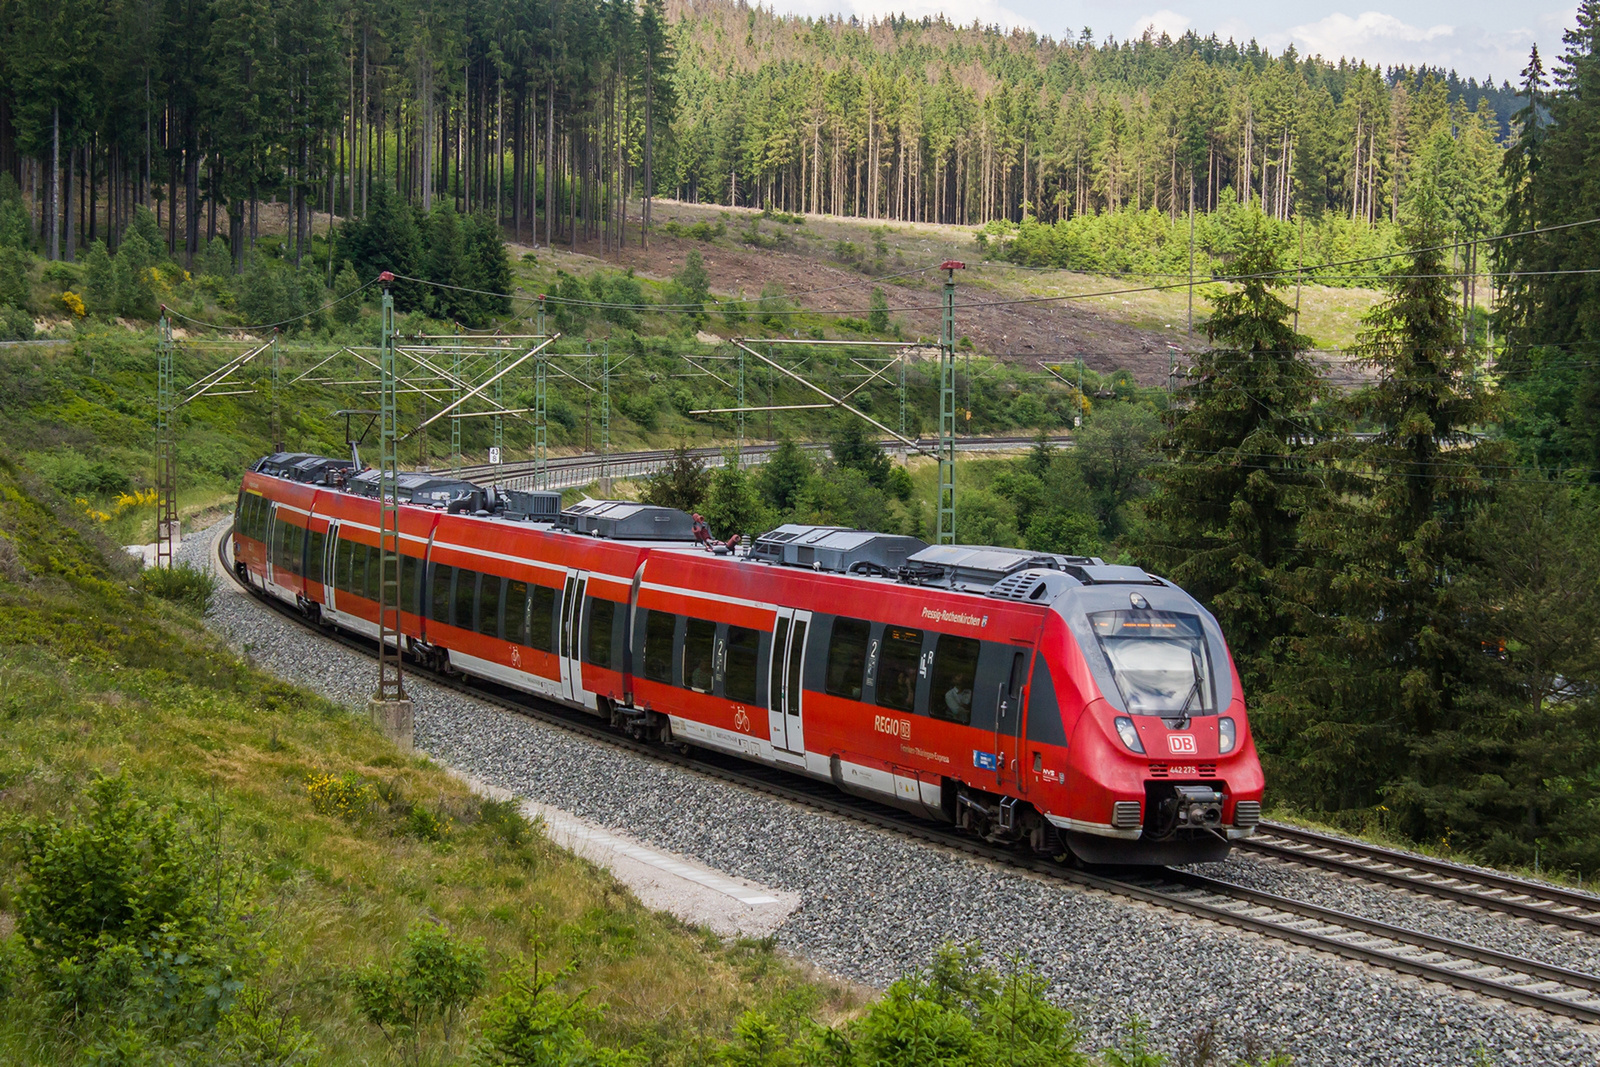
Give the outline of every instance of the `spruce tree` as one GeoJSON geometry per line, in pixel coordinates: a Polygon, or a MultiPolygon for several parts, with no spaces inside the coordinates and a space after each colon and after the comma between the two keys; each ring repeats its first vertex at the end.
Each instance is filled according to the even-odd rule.
{"type": "Polygon", "coordinates": [[[1292,328],[1293,310],[1277,293],[1289,280],[1281,272],[1270,221],[1257,209],[1241,217],[1228,269],[1241,281],[1216,301],[1205,330],[1212,345],[1196,355],[1190,380],[1167,415],[1168,431],[1162,447],[1168,462],[1152,472],[1159,492],[1147,501],[1143,551],[1152,564],[1211,608],[1227,636],[1247,693],[1268,680],[1291,612],[1283,592],[1287,574],[1302,563],[1298,523],[1321,484],[1305,453],[1317,431],[1309,409],[1325,391],[1314,366],[1302,355],[1311,342],[1292,328]]]}
{"type": "Polygon", "coordinates": [[[1394,270],[1387,299],[1367,314],[1358,351],[1378,380],[1350,400],[1350,414],[1378,427],[1372,440],[1333,442],[1322,449],[1331,471],[1350,476],[1343,492],[1329,495],[1302,526],[1308,561],[1300,588],[1307,614],[1292,676],[1280,692],[1282,713],[1257,722],[1261,732],[1298,773],[1282,777],[1302,799],[1329,808],[1360,808],[1386,802],[1412,836],[1438,835],[1446,825],[1436,806],[1419,799],[1430,789],[1460,779],[1473,746],[1462,740],[1484,725],[1473,720],[1487,666],[1480,644],[1484,634],[1458,579],[1478,560],[1468,526],[1475,510],[1490,496],[1484,466],[1496,463],[1503,449],[1474,435],[1496,417],[1497,401],[1479,372],[1477,354],[1463,346],[1440,206],[1424,189],[1410,208],[1402,237],[1413,250],[1394,270]]]}
{"type": "Polygon", "coordinates": [[[374,185],[366,216],[345,223],[340,232],[338,255],[350,261],[362,283],[373,281],[384,270],[402,277],[390,287],[398,310],[415,311],[422,306],[426,288],[405,279],[422,275],[422,244],[415,211],[388,183],[379,182],[374,185]]]}
{"type": "Polygon", "coordinates": [[[1600,368],[1595,357],[1600,348],[1600,275],[1589,273],[1600,260],[1600,226],[1583,225],[1598,214],[1593,175],[1600,169],[1600,0],[1582,0],[1573,27],[1566,32],[1553,93],[1542,93],[1542,67],[1536,54],[1522,74],[1526,105],[1518,115],[1518,139],[1507,153],[1503,175],[1507,183],[1506,233],[1538,228],[1545,231],[1506,241],[1496,267],[1510,273],[1497,319],[1497,333],[1504,337],[1520,411],[1509,432],[1542,464],[1586,467],[1591,480],[1600,481],[1600,368]]]}

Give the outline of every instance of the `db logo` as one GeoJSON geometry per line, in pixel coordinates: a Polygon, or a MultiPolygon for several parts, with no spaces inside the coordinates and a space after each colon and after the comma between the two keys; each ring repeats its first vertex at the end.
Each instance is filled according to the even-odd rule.
{"type": "Polygon", "coordinates": [[[1196,738],[1190,734],[1168,734],[1169,752],[1176,755],[1191,754],[1197,754],[1196,738]]]}

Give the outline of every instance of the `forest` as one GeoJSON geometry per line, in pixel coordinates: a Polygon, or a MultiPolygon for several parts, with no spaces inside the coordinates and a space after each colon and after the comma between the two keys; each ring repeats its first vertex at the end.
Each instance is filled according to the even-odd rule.
{"type": "Polygon", "coordinates": [[[1493,173],[1519,97],[1511,86],[1423,68],[1386,69],[1199,36],[1059,39],[937,20],[790,19],[734,0],[507,0],[419,5],[402,0],[21,0],[0,10],[0,167],[25,191],[46,256],[69,259],[98,239],[113,251],[140,204],[154,209],[170,250],[186,268],[220,234],[242,273],[268,213],[297,263],[307,253],[315,216],[359,217],[384,183],[427,211],[444,198],[461,214],[490,213],[516,239],[538,243],[597,241],[607,250],[623,241],[629,202],[648,230],[653,196],[890,220],[979,225],[993,221],[1054,223],[1104,212],[1214,210],[1227,201],[1259,206],[1275,219],[1337,217],[1368,226],[1394,222],[1413,176],[1443,166],[1455,176],[1448,227],[1470,236],[1491,230],[1493,173]]]}

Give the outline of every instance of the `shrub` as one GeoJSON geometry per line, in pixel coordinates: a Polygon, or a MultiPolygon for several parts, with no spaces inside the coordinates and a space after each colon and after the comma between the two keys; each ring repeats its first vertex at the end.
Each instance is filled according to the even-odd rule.
{"type": "Polygon", "coordinates": [[[377,792],[373,787],[351,771],[341,776],[326,774],[315,775],[307,782],[307,790],[314,810],[320,814],[333,815],[352,820],[357,819],[369,812],[377,799],[377,792]]]}
{"type": "Polygon", "coordinates": [[[145,592],[189,609],[199,615],[204,615],[217,591],[217,576],[206,570],[182,563],[172,567],[149,567],[139,577],[145,592]]]}
{"type": "Polygon", "coordinates": [[[885,292],[881,287],[875,286],[872,291],[870,299],[870,310],[868,320],[871,331],[880,333],[888,331],[889,325],[888,303],[885,292]]]}
{"type": "Polygon", "coordinates": [[[44,283],[63,288],[71,287],[81,281],[82,273],[78,264],[61,260],[46,263],[42,271],[41,277],[44,283]]]}
{"type": "Polygon", "coordinates": [[[255,958],[242,934],[244,914],[223,887],[237,888],[217,855],[208,855],[169,810],[155,811],[134,795],[125,777],[98,777],[88,788],[88,810],[73,809],[73,818],[25,825],[25,881],[21,889],[18,927],[43,985],[75,1013],[126,1010],[135,1003],[144,1021],[192,1030],[208,1030],[230,1006],[255,958]]]}
{"type": "Polygon", "coordinates": [[[26,309],[30,307],[30,277],[31,257],[25,249],[0,246],[0,305],[26,309]]]}
{"type": "Polygon", "coordinates": [[[204,245],[197,256],[194,264],[193,275],[219,280],[231,278],[234,273],[233,257],[224,239],[217,235],[204,245]]]}
{"type": "Polygon", "coordinates": [[[351,984],[359,1011],[412,1063],[420,1062],[431,1033],[439,1030],[447,1047],[463,1010],[481,994],[487,981],[486,953],[481,942],[464,943],[453,938],[445,928],[428,922],[412,925],[399,958],[386,967],[372,965],[354,974],[351,984]]]}
{"type": "Polygon", "coordinates": [[[633,1067],[647,1062],[644,1056],[636,1052],[596,1047],[586,1031],[600,1021],[605,1009],[587,1004],[584,991],[568,996],[555,988],[571,971],[540,971],[537,957],[530,966],[521,967],[507,975],[507,989],[488,1006],[481,1020],[482,1038],[478,1049],[480,1062],[497,1067],[538,1067],[581,1064],[596,1067],[633,1067]]]}
{"type": "Polygon", "coordinates": [[[0,340],[31,340],[34,335],[34,324],[31,315],[23,309],[14,307],[0,307],[0,340]]]}
{"type": "Polygon", "coordinates": [[[790,309],[790,304],[784,294],[784,287],[778,282],[768,282],[763,288],[757,306],[757,315],[759,322],[771,329],[778,330],[786,327],[785,315],[790,309]]]}

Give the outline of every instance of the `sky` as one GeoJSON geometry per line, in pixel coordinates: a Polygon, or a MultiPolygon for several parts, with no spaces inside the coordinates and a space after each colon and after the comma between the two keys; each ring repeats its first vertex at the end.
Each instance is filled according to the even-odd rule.
{"type": "Polygon", "coordinates": [[[1097,39],[1137,37],[1147,25],[1176,36],[1188,30],[1244,41],[1253,38],[1276,54],[1291,43],[1303,54],[1319,54],[1333,62],[1345,56],[1381,65],[1426,65],[1458,70],[1461,75],[1515,82],[1535,42],[1548,69],[1561,48],[1561,33],[1571,22],[1577,4],[1560,0],[1410,0],[1378,6],[1368,0],[1084,0],[762,0],[779,11],[813,16],[834,13],[867,17],[902,13],[916,18],[942,13],[956,23],[969,24],[976,18],[985,24],[1029,28],[1056,38],[1076,37],[1087,25],[1097,39]]]}

